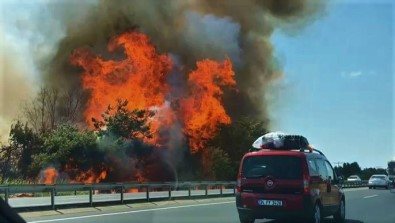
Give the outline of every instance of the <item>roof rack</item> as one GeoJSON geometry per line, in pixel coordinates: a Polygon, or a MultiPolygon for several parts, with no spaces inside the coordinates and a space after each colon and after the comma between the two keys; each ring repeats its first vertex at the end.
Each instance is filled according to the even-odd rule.
{"type": "Polygon", "coordinates": [[[315,152],[325,157],[324,153],[323,153],[319,150],[313,148],[313,149],[306,148],[302,148],[298,150],[301,152],[303,152],[307,151],[311,153],[314,151],[315,152]]]}
{"type": "MultiPolygon", "coordinates": [[[[325,157],[326,157],[324,153],[323,153],[319,150],[315,149],[303,148],[299,149],[295,149],[289,150],[288,151],[292,151],[307,152],[312,153],[313,151],[325,157]]],[[[255,152],[263,150],[266,150],[264,149],[252,148],[248,151],[251,152],[255,152]]],[[[273,150],[269,149],[267,150],[274,151],[286,151],[288,150],[273,150]]]]}

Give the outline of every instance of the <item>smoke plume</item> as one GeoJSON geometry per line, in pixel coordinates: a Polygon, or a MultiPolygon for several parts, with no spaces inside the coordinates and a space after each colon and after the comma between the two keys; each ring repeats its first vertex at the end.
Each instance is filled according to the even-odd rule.
{"type": "MultiPolygon", "coordinates": [[[[190,96],[188,100],[178,101],[181,95],[187,94],[191,79],[200,85],[194,86],[198,93],[207,91],[206,82],[200,76],[208,66],[217,73],[207,75],[215,85],[226,85],[234,89],[212,90],[211,98],[216,102],[218,94],[222,96],[224,107],[221,111],[222,122],[212,122],[227,124],[244,116],[248,116],[268,121],[266,98],[265,94],[272,82],[282,76],[281,69],[274,63],[273,48],[270,37],[276,29],[299,28],[312,20],[322,6],[320,0],[156,0],[87,0],[83,1],[71,0],[50,1],[46,0],[26,1],[17,3],[6,0],[0,6],[6,7],[1,17],[0,26],[0,69],[0,127],[7,126],[26,97],[32,95],[42,86],[53,87],[63,92],[72,92],[76,89],[83,90],[82,75],[89,72],[82,72],[80,66],[85,63],[71,63],[71,55],[76,52],[88,52],[92,55],[99,55],[101,61],[126,59],[121,47],[110,54],[106,46],[114,37],[131,30],[148,36],[157,54],[169,56],[174,69],[166,78],[171,91],[166,94],[167,107],[177,106],[178,102],[184,107],[194,107],[196,94],[190,96]],[[223,61],[217,63],[205,59],[223,61]],[[86,51],[77,51],[80,49],[89,49],[86,51]],[[187,76],[193,71],[194,75],[187,76]]],[[[186,148],[183,129],[189,122],[177,120],[161,134],[168,139],[167,147],[186,148]]],[[[163,152],[159,150],[155,152],[153,157],[162,157],[168,168],[167,172],[174,172],[174,178],[177,178],[177,160],[183,159],[187,150],[163,152]]],[[[201,131],[215,134],[216,128],[190,128],[196,137],[188,137],[200,143],[201,131]]],[[[127,170],[137,168],[137,164],[131,161],[123,161],[110,153],[106,158],[114,159],[113,163],[128,163],[127,170]]],[[[192,120],[200,110],[196,111],[183,119],[192,120]]],[[[165,164],[152,162],[161,170],[165,164]]],[[[89,99],[82,99],[87,107],[89,99]]],[[[206,116],[212,115],[213,109],[208,111],[206,116]]],[[[0,136],[5,133],[0,128],[0,136]]],[[[156,80],[160,85],[163,80],[156,80]]],[[[127,82],[122,79],[117,82],[127,82]]]]}
{"type": "MultiPolygon", "coordinates": [[[[281,77],[282,71],[272,62],[276,60],[272,56],[273,47],[270,41],[271,35],[276,28],[298,27],[312,20],[322,6],[321,1],[307,0],[232,0],[228,1],[194,0],[169,0],[165,1],[149,0],[119,0],[115,2],[103,0],[71,1],[53,1],[41,0],[16,2],[7,0],[0,3],[2,8],[0,28],[0,48],[1,52],[0,65],[0,134],[4,137],[7,133],[9,124],[28,95],[32,96],[42,86],[52,86],[65,91],[81,87],[80,78],[81,72],[79,68],[70,64],[70,55],[73,50],[83,47],[89,47],[94,53],[109,56],[105,48],[109,40],[115,35],[134,28],[149,36],[160,52],[172,54],[185,71],[194,69],[196,61],[206,58],[221,60],[227,57],[231,59],[235,69],[238,91],[225,92],[224,103],[228,114],[234,119],[243,116],[250,116],[267,120],[265,94],[265,90],[272,81],[281,77]]],[[[178,83],[185,83],[186,77],[178,74],[185,80],[174,81],[178,83]]]]}
{"type": "Polygon", "coordinates": [[[298,25],[308,22],[311,17],[321,5],[318,1],[306,0],[266,0],[262,1],[252,0],[213,1],[207,0],[170,0],[165,2],[153,0],[120,0],[115,4],[110,1],[101,0],[89,2],[82,6],[75,3],[57,3],[52,6],[56,9],[61,22],[64,26],[65,36],[59,43],[54,56],[45,69],[45,80],[51,84],[63,87],[80,86],[80,71],[76,68],[70,65],[69,57],[71,52],[77,48],[84,47],[89,47],[97,53],[106,55],[105,46],[109,39],[115,35],[134,28],[148,35],[159,51],[175,55],[186,70],[193,69],[197,60],[208,58],[220,60],[229,57],[234,63],[239,92],[227,92],[224,102],[228,112],[233,119],[242,116],[251,116],[267,120],[265,96],[265,88],[271,81],[281,77],[281,71],[273,63],[274,59],[272,54],[273,48],[270,42],[270,37],[276,26],[282,27],[294,23],[298,25]]]}

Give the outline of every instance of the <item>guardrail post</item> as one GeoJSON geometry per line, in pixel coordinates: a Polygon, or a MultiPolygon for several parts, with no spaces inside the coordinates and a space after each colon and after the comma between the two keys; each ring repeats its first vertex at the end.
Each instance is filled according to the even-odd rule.
{"type": "Polygon", "coordinates": [[[234,185],[233,190],[233,195],[237,194],[236,193],[236,189],[234,185]]]}
{"type": "Polygon", "coordinates": [[[150,201],[149,190],[150,189],[148,184],[146,187],[146,200],[149,202],[150,201]]]}
{"type": "Polygon", "coordinates": [[[55,187],[52,187],[51,190],[51,204],[52,210],[55,210],[55,187]]]}
{"type": "Polygon", "coordinates": [[[170,184],[169,187],[168,191],[169,199],[170,201],[172,197],[170,196],[172,196],[171,189],[172,191],[172,187],[170,184]]]}
{"type": "Polygon", "coordinates": [[[220,185],[220,196],[223,196],[223,185],[220,185]]]}
{"type": "Polygon", "coordinates": [[[89,203],[92,208],[93,204],[93,185],[91,185],[91,187],[89,189],[89,203]]]}
{"type": "Polygon", "coordinates": [[[189,184],[188,191],[188,197],[191,198],[191,184],[189,184]]]}
{"type": "Polygon", "coordinates": [[[75,197],[77,195],[77,191],[75,189],[74,193],[75,197]]]}
{"type": "Polygon", "coordinates": [[[124,202],[124,187],[122,184],[121,188],[121,192],[120,196],[121,200],[121,204],[125,203],[124,202]]]}
{"type": "Polygon", "coordinates": [[[208,185],[206,185],[205,190],[205,196],[208,196],[208,185]]]}
{"type": "Polygon", "coordinates": [[[5,190],[5,201],[8,205],[9,194],[9,190],[8,186],[5,190]]]}

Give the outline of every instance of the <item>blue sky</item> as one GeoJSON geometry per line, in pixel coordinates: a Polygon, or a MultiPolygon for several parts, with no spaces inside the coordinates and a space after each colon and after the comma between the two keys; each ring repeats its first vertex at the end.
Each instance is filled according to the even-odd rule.
{"type": "Polygon", "coordinates": [[[272,127],[286,132],[299,133],[305,135],[313,145],[322,150],[332,162],[348,162],[357,161],[362,167],[377,166],[385,167],[387,162],[395,156],[394,133],[394,28],[395,4],[390,1],[372,1],[360,3],[353,1],[344,1],[330,4],[323,15],[294,36],[280,30],[275,33],[272,38],[275,46],[275,52],[285,72],[284,78],[279,85],[280,89],[277,95],[280,100],[271,109],[274,122],[272,127]]]}

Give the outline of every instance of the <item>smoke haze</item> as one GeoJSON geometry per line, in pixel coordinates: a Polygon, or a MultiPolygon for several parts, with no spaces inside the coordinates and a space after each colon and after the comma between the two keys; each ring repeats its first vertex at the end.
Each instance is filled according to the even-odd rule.
{"type": "MultiPolygon", "coordinates": [[[[106,48],[107,42],[115,35],[134,28],[148,35],[161,53],[169,53],[176,56],[179,64],[186,70],[194,69],[196,61],[206,58],[221,60],[227,57],[232,60],[236,74],[238,91],[225,92],[224,101],[227,112],[233,119],[243,116],[251,116],[266,120],[268,119],[265,91],[272,81],[281,78],[282,72],[273,63],[273,47],[270,41],[271,34],[277,27],[300,26],[309,22],[319,13],[322,6],[321,1],[307,0],[232,0],[228,1],[192,0],[170,0],[166,1],[148,0],[118,0],[115,5],[114,1],[99,0],[77,1],[50,1],[44,0],[15,2],[8,0],[0,4],[2,8],[0,34],[6,33],[5,38],[1,34],[0,87],[0,125],[5,128],[18,110],[22,100],[35,92],[40,85],[47,85],[62,89],[81,88],[80,77],[81,73],[80,69],[70,64],[70,54],[73,50],[83,47],[89,47],[93,52],[109,57],[106,48]]],[[[1,130],[0,135],[8,131],[1,130]]]]}

